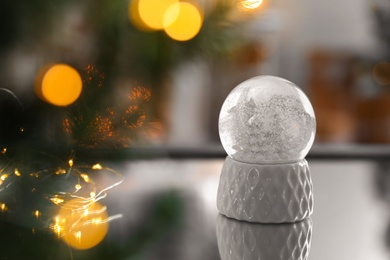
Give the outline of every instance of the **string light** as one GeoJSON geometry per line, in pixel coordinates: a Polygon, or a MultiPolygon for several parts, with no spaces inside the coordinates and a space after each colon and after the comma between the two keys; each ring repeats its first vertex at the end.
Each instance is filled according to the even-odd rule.
{"type": "MultiPolygon", "coordinates": [[[[46,227],[50,228],[57,238],[61,238],[70,246],[77,249],[85,249],[90,248],[98,244],[106,235],[109,221],[122,217],[120,215],[108,216],[106,207],[99,203],[101,200],[107,197],[107,191],[123,182],[123,176],[114,170],[104,167],[99,163],[89,166],[76,167],[73,154],[67,162],[69,169],[59,167],[52,169],[45,169],[30,173],[24,176],[26,178],[35,178],[42,177],[39,181],[47,180],[49,176],[53,177],[64,174],[68,174],[63,180],[71,182],[77,180],[74,191],[65,191],[57,190],[53,195],[47,195],[46,199],[50,201],[54,207],[58,207],[58,213],[52,217],[46,218],[48,214],[37,209],[32,211],[32,215],[40,223],[51,223],[46,227]],[[107,187],[99,187],[91,177],[90,171],[101,171],[112,174],[118,177],[118,181],[107,187]],[[85,192],[77,192],[84,187],[85,192]]],[[[17,163],[12,159],[4,158],[11,161],[1,169],[0,181],[0,185],[7,183],[7,186],[3,185],[0,191],[10,186],[11,183],[20,179],[16,177],[22,176],[17,163]]],[[[8,210],[8,206],[4,203],[0,203],[0,211],[4,212],[8,210]]],[[[30,192],[35,192],[37,188],[33,187],[30,192]]],[[[32,233],[35,234],[35,227],[32,227],[32,233]]]]}
{"type": "Polygon", "coordinates": [[[14,173],[16,176],[20,177],[21,175],[21,174],[17,168],[15,168],[14,173]]]}
{"type": "Polygon", "coordinates": [[[50,199],[53,203],[57,205],[64,202],[64,199],[56,197],[54,198],[50,198],[50,199]]]}
{"type": "Polygon", "coordinates": [[[1,154],[4,154],[2,155],[6,154],[7,150],[7,148],[3,148],[1,152],[1,154]]]}
{"type": "Polygon", "coordinates": [[[41,214],[42,213],[38,210],[37,209],[34,213],[35,217],[38,219],[41,214]]]}
{"type": "Polygon", "coordinates": [[[90,179],[88,175],[86,174],[80,174],[81,178],[83,178],[83,180],[87,183],[91,182],[90,181],[90,179]]]}
{"type": "Polygon", "coordinates": [[[103,168],[100,164],[96,164],[92,166],[92,169],[95,170],[102,170],[103,168]]]}

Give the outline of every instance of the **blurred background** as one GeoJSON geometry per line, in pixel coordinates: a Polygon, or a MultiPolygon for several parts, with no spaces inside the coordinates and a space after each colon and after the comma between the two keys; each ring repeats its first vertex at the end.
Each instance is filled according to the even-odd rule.
{"type": "Polygon", "coordinates": [[[316,143],[336,144],[367,143],[384,144],[390,142],[390,75],[390,32],[387,25],[390,18],[390,2],[385,0],[323,1],[243,0],[143,1],[139,0],[91,1],[6,1],[1,2],[0,15],[3,32],[0,43],[0,87],[12,91],[14,96],[3,91],[1,98],[1,141],[21,141],[20,134],[33,145],[53,147],[57,149],[86,148],[114,149],[132,147],[186,147],[203,148],[219,144],[217,125],[219,111],[225,97],[236,85],[252,76],[269,74],[283,77],[299,85],[311,100],[316,112],[318,124],[316,143]],[[77,80],[74,88],[67,86],[68,93],[50,92],[58,82],[64,81],[77,80]],[[175,13],[175,5],[166,15],[165,10],[173,3],[186,6],[182,15],[175,13]],[[68,100],[57,101],[69,94],[68,100]],[[66,66],[62,69],[54,69],[61,64],[66,66]]]}
{"type": "Polygon", "coordinates": [[[390,0],[384,0],[180,0],[1,0],[0,5],[0,125],[0,235],[4,244],[0,249],[0,259],[162,259],[220,259],[215,232],[215,199],[219,176],[225,154],[218,137],[218,117],[223,101],[232,89],[244,80],[257,75],[273,75],[283,77],[297,84],[311,100],[317,119],[317,132],[314,148],[308,156],[316,189],[316,208],[313,219],[312,259],[388,259],[390,246],[389,209],[390,78],[390,0]],[[81,198],[97,199],[104,194],[110,195],[101,203],[111,227],[89,250],[76,250],[70,241],[60,239],[64,228],[55,216],[68,216],[61,211],[79,190],[83,191],[81,198]],[[103,174],[92,175],[97,170],[103,174]]]}

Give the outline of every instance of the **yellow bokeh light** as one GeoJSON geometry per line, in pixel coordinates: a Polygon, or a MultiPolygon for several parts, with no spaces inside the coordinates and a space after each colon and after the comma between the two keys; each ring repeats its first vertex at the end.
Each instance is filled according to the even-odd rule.
{"type": "Polygon", "coordinates": [[[82,250],[92,248],[102,241],[106,235],[108,230],[108,217],[106,207],[96,202],[92,203],[83,199],[77,198],[65,203],[55,218],[52,228],[56,234],[60,237],[70,246],[76,249],[82,250]]]}
{"type": "Polygon", "coordinates": [[[141,30],[146,31],[150,31],[152,30],[148,25],[144,23],[140,16],[139,11],[139,4],[140,0],[131,0],[129,4],[128,12],[130,21],[132,22],[135,27],[141,30]]]}
{"type": "Polygon", "coordinates": [[[164,28],[164,17],[167,10],[171,6],[178,3],[178,0],[139,0],[138,5],[139,16],[146,25],[152,29],[159,30],[164,28]]]}
{"type": "Polygon", "coordinates": [[[263,0],[242,0],[241,3],[241,4],[244,8],[251,9],[255,9],[257,8],[262,4],[263,0]]]}
{"type": "Polygon", "coordinates": [[[172,5],[168,8],[165,14],[164,19],[164,29],[168,36],[175,40],[180,41],[186,41],[191,39],[197,35],[201,28],[203,22],[203,18],[201,13],[199,9],[195,6],[189,3],[184,2],[180,2],[172,5]]]}
{"type": "Polygon", "coordinates": [[[373,71],[372,70],[374,80],[380,85],[383,86],[389,86],[390,84],[390,62],[379,62],[374,66],[373,71]]]}
{"type": "Polygon", "coordinates": [[[82,89],[82,80],[77,70],[70,66],[65,64],[59,64],[44,68],[38,75],[35,89],[38,96],[43,100],[53,105],[60,106],[67,106],[71,104],[76,101],[79,97],[81,93],[82,89]]]}

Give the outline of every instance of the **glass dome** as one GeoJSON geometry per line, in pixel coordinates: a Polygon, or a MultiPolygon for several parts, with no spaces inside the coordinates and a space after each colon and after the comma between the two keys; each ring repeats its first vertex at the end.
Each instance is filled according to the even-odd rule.
{"type": "Polygon", "coordinates": [[[314,111],[310,102],[306,95],[295,84],[282,78],[271,76],[258,76],[245,81],[232,90],[224,102],[219,117],[219,133],[222,144],[229,156],[238,161],[249,163],[280,163],[297,161],[303,159],[309,151],[314,141],[316,128],[316,123],[314,111]]]}

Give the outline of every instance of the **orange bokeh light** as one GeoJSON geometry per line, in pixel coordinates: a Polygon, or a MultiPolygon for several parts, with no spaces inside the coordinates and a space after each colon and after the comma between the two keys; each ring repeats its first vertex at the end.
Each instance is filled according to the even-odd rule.
{"type": "Polygon", "coordinates": [[[58,64],[49,66],[42,69],[38,75],[35,90],[38,97],[47,102],[53,105],[60,106],[67,106],[75,102],[79,97],[82,91],[82,80],[80,75],[77,70],[70,66],[65,64],[58,64]]]}

